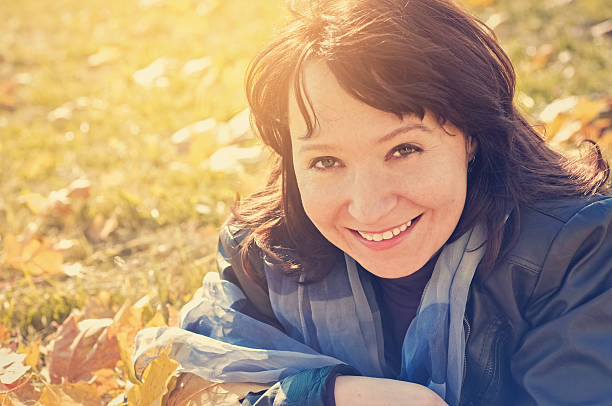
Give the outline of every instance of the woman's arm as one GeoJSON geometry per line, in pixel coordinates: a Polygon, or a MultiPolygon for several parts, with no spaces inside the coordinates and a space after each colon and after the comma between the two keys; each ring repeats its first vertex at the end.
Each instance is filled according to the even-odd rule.
{"type": "Polygon", "coordinates": [[[396,380],[379,378],[374,378],[359,376],[338,376],[336,380],[334,392],[336,406],[383,406],[404,405],[427,406],[446,406],[447,404],[435,393],[424,386],[408,382],[396,380]]]}
{"type": "Polygon", "coordinates": [[[591,204],[574,215],[557,236],[549,252],[530,300],[523,312],[532,327],[523,337],[512,358],[512,375],[522,390],[516,390],[514,405],[565,405],[608,404],[612,401],[612,199],[605,199],[591,204]]]}

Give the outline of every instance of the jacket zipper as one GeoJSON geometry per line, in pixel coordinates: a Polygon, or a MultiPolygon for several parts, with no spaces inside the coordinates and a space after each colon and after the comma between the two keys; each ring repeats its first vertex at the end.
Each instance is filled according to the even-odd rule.
{"type": "Polygon", "coordinates": [[[467,366],[467,344],[469,337],[471,333],[471,327],[468,321],[466,316],[464,315],[463,321],[466,328],[466,336],[465,341],[464,358],[463,371],[462,382],[465,378],[467,366]]]}

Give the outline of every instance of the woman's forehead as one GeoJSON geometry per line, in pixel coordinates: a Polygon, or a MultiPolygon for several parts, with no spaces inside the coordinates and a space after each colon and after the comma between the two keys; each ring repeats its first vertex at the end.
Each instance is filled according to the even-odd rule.
{"type": "Polygon", "coordinates": [[[395,127],[403,120],[395,114],[378,110],[349,94],[340,84],[328,66],[324,61],[307,61],[300,72],[300,94],[296,95],[295,89],[292,85],[289,94],[289,124],[292,137],[301,138],[307,135],[315,136],[319,132],[333,131],[339,127],[344,127],[352,124],[366,126],[373,125],[395,127]],[[308,134],[306,119],[299,105],[299,99],[304,102],[305,112],[313,126],[313,134],[308,134]]]}

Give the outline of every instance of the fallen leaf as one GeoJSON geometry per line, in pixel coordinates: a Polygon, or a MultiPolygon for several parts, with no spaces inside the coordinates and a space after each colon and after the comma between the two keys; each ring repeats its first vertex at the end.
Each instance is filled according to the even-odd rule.
{"type": "MultiPolygon", "coordinates": [[[[10,330],[9,328],[3,325],[0,325],[0,346],[1,346],[9,341],[11,337],[10,330]]],[[[5,245],[6,243],[6,238],[5,240],[5,245]]]]}
{"type": "Polygon", "coordinates": [[[24,362],[26,355],[12,352],[5,348],[0,348],[0,383],[7,386],[13,384],[29,371],[30,367],[24,364],[24,362]]]}
{"type": "Polygon", "coordinates": [[[169,347],[161,351],[158,357],[149,363],[142,376],[142,382],[135,385],[127,391],[128,406],[135,405],[152,405],[160,401],[161,397],[165,395],[168,391],[168,385],[174,373],[179,366],[178,362],[170,359],[168,355],[170,349],[169,347]]]}
{"type": "Polygon", "coordinates": [[[88,179],[77,179],[70,184],[68,188],[68,196],[71,198],[81,198],[85,199],[89,197],[90,193],[91,183],[88,179]]]}
{"type": "Polygon", "coordinates": [[[554,49],[552,45],[547,43],[548,44],[543,44],[539,47],[537,49],[535,54],[532,58],[532,63],[535,70],[539,70],[543,68],[547,65],[550,60],[553,53],[554,49]]]}
{"type": "Polygon", "coordinates": [[[117,217],[113,214],[110,218],[106,219],[102,214],[97,214],[92,221],[92,222],[85,232],[87,236],[90,240],[97,241],[104,241],[116,230],[118,226],[118,222],[117,217]]]}
{"type": "MultiPolygon", "coordinates": [[[[205,154],[209,154],[214,147],[210,147],[212,142],[213,144],[215,139],[211,132],[217,127],[217,121],[213,118],[208,119],[202,120],[184,127],[176,131],[171,137],[171,142],[177,146],[179,153],[184,154],[190,151],[191,146],[195,139],[203,138],[206,142],[202,145],[197,145],[195,146],[201,154],[203,148],[205,154]]],[[[202,157],[200,156],[199,160],[201,161],[202,157]]],[[[203,143],[200,139],[199,143],[203,143]]]]}
{"type": "Polygon", "coordinates": [[[31,210],[33,214],[41,214],[46,212],[48,205],[47,199],[43,196],[37,193],[30,193],[22,197],[23,201],[26,203],[27,207],[31,210]]]}
{"type": "Polygon", "coordinates": [[[33,405],[39,400],[41,393],[38,389],[35,388],[31,380],[22,378],[16,382],[16,384],[10,386],[10,388],[0,383],[0,405],[6,405],[10,404],[17,406],[33,405]],[[13,403],[2,403],[2,401],[8,402],[9,401],[13,403]]]}
{"type": "Polygon", "coordinates": [[[46,406],[101,406],[102,402],[98,395],[96,388],[86,382],[70,383],[72,382],[64,382],[62,385],[54,384],[45,386],[39,400],[40,404],[46,406]]]}
{"type": "Polygon", "coordinates": [[[167,327],[167,325],[165,321],[165,319],[162,313],[158,311],[159,312],[156,312],[152,319],[144,326],[144,328],[155,327],[167,327]]]}
{"type": "Polygon", "coordinates": [[[49,371],[51,383],[59,383],[63,380],[74,382],[91,379],[93,372],[100,369],[109,368],[114,368],[120,358],[119,347],[116,337],[108,335],[109,327],[112,323],[112,319],[89,319],[79,321],[80,315],[74,314],[64,322],[49,345],[51,349],[47,356],[49,363],[49,371]]]}
{"type": "Polygon", "coordinates": [[[185,64],[182,69],[182,73],[185,75],[194,75],[199,73],[203,71],[212,65],[212,60],[209,56],[197,59],[191,60],[186,63],[185,64]]]}
{"type": "Polygon", "coordinates": [[[258,392],[266,389],[270,386],[252,383],[217,383],[208,381],[194,374],[188,373],[183,373],[178,376],[175,388],[170,393],[167,398],[167,406],[205,406],[209,405],[222,406],[235,406],[240,405],[240,399],[244,398],[249,392],[258,392]]]}
{"type": "Polygon", "coordinates": [[[0,81],[0,107],[11,111],[16,108],[16,95],[17,83],[14,78],[11,78],[0,81]]]}
{"type": "Polygon", "coordinates": [[[88,65],[95,68],[107,63],[117,60],[120,56],[120,50],[114,47],[104,47],[94,54],[93,54],[88,57],[88,65]]]}
{"type": "Polygon", "coordinates": [[[539,119],[545,123],[549,123],[553,121],[560,113],[564,113],[569,111],[573,109],[578,103],[579,99],[574,96],[564,98],[562,99],[558,99],[547,105],[545,109],[540,113],[539,119]]]}
{"type": "Polygon", "coordinates": [[[169,60],[165,58],[159,58],[153,62],[148,66],[137,71],[132,75],[133,80],[138,84],[145,87],[150,87],[154,85],[159,86],[160,82],[161,83],[160,79],[163,78],[169,64],[169,60]]]}
{"type": "Polygon", "coordinates": [[[48,121],[53,122],[59,120],[69,120],[72,118],[75,107],[76,107],[74,102],[67,102],[48,113],[47,117],[48,121]]]}
{"type": "Polygon", "coordinates": [[[35,368],[39,360],[40,352],[40,344],[42,339],[40,337],[29,345],[18,348],[17,352],[25,355],[24,364],[30,367],[35,368]]]}
{"type": "Polygon", "coordinates": [[[95,387],[99,398],[104,395],[111,394],[114,396],[120,391],[122,390],[123,385],[121,385],[119,381],[117,372],[113,369],[108,368],[104,368],[93,372],[93,378],[87,383],[95,387]]]}
{"type": "Polygon", "coordinates": [[[211,171],[221,172],[230,174],[237,173],[241,173],[244,169],[244,164],[254,164],[262,161],[264,156],[263,149],[258,146],[245,148],[234,146],[228,146],[220,149],[210,156],[208,160],[208,166],[211,171]]]}

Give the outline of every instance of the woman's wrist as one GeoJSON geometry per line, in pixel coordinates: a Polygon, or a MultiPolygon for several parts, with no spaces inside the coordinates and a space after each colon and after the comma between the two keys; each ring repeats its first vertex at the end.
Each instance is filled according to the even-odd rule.
{"type": "Polygon", "coordinates": [[[335,381],[334,392],[335,402],[337,406],[354,406],[401,405],[438,406],[447,405],[437,394],[424,386],[408,382],[396,380],[380,378],[374,378],[358,376],[337,376],[335,381]]]}

